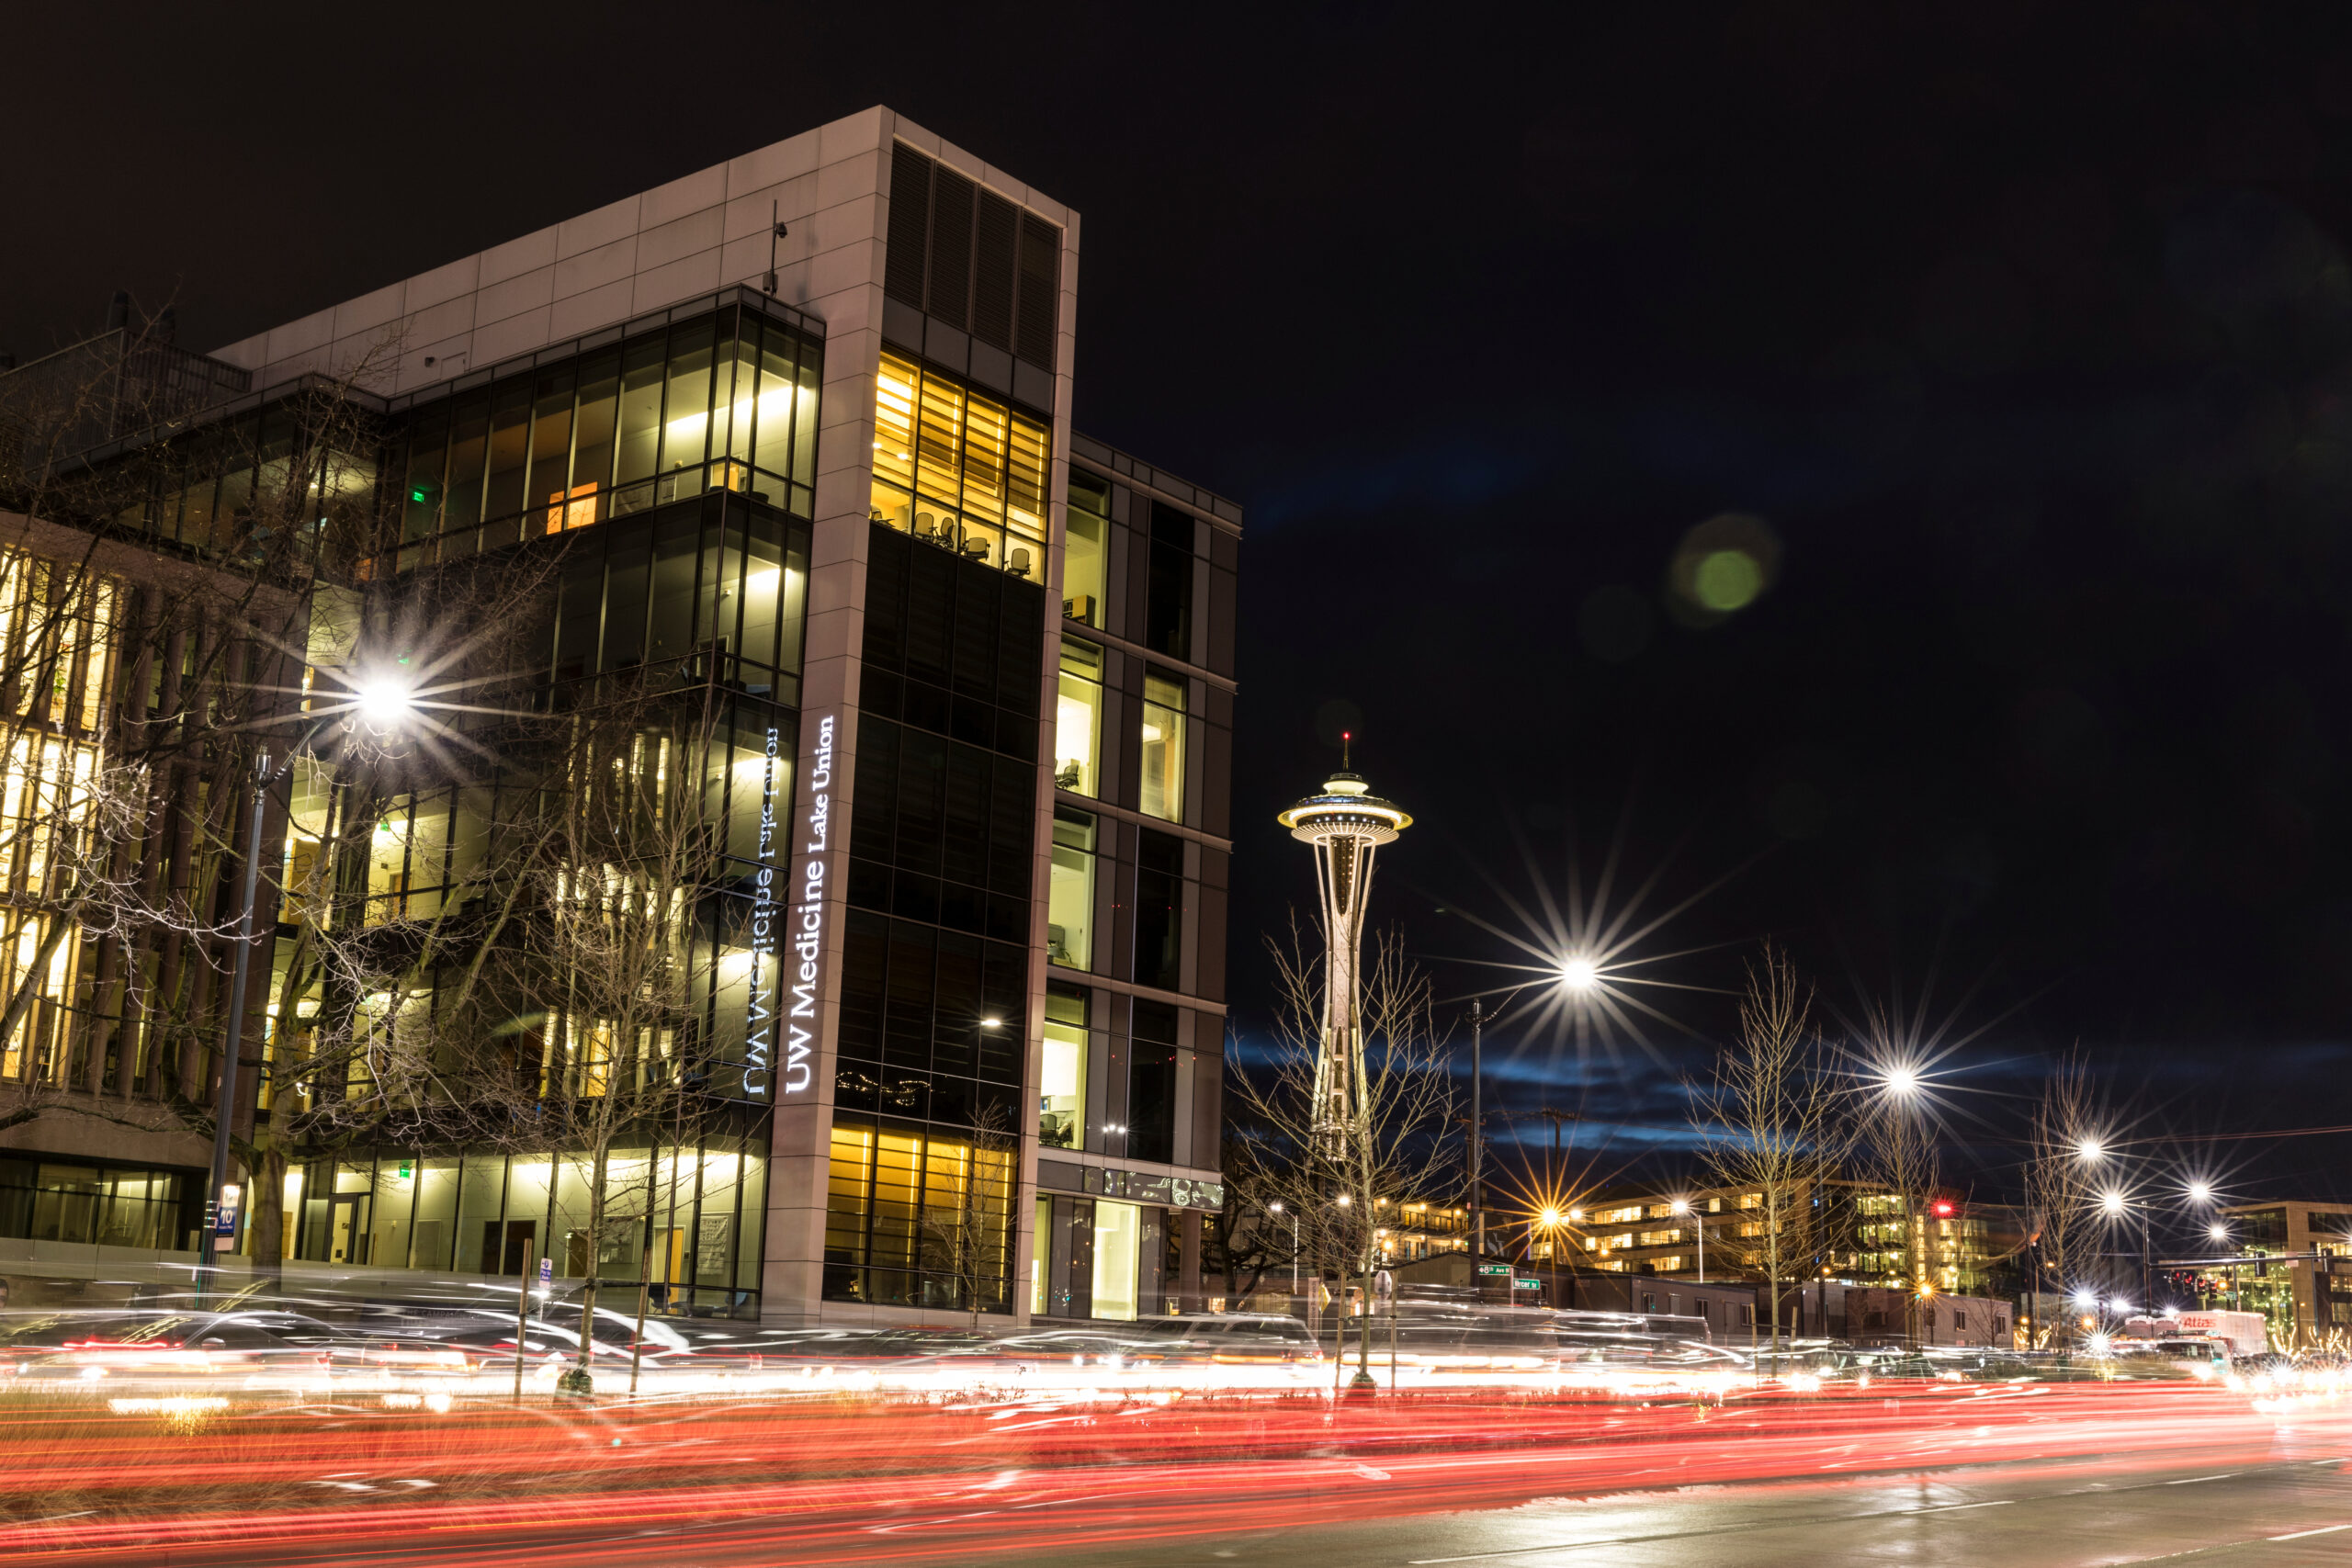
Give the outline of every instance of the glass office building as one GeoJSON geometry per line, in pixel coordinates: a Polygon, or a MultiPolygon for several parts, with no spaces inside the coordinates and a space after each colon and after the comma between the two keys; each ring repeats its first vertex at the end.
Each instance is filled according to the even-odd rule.
{"type": "MultiPolygon", "coordinates": [[[[630,766],[696,781],[716,834],[715,871],[675,908],[691,981],[655,1047],[698,1062],[692,1114],[639,1119],[583,1156],[495,1138],[341,1137],[292,1162],[282,1196],[283,1256],[319,1277],[512,1276],[537,1255],[562,1278],[662,1282],[668,1309],[791,1321],[897,1322],[939,1314],[1126,1319],[1198,1302],[1202,1217],[1218,1205],[1238,507],[1071,430],[1079,215],[890,112],[876,107],[198,356],[228,399],[191,417],[254,458],[159,483],[110,521],[174,549],[216,548],[269,479],[286,400],[328,388],[364,410],[374,438],[337,481],[398,525],[349,575],[375,584],[476,570],[545,575],[545,612],[521,645],[534,713],[569,713],[618,680],[686,694],[704,739],[691,750],[647,738],[630,766]]],[[[482,866],[527,790],[493,769],[455,774],[422,758],[378,769],[360,791],[305,761],[295,769],[282,861],[264,867],[279,908],[278,998],[305,919],[387,933],[475,915],[482,866]],[[303,904],[322,845],[354,839],[368,851],[332,912],[303,904]]],[[[101,1168],[42,1150],[40,1121],[1,1137],[0,1274],[15,1231],[171,1250],[189,1238],[202,1146],[183,1133],[101,1168]]],[[[57,1043],[95,981],[68,944],[52,1009],[6,1060],[6,1077],[71,1097],[149,1093],[130,1017],[96,1053],[57,1043]]],[[[517,1026],[517,1052],[545,1084],[601,1083],[599,1024],[558,1011],[517,1026]]],[[[319,1008],[268,1004],[253,1116],[302,1082],[319,1008]]],[[[444,988],[428,977],[402,1002],[403,1029],[442,1029],[444,988]]]]}

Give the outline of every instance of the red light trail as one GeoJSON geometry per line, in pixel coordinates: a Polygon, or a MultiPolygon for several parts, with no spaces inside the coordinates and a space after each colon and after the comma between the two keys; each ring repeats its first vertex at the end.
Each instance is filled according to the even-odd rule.
{"type": "Polygon", "coordinates": [[[1310,1398],[1183,1400],[1170,1404],[674,1404],[595,1410],[487,1408],[435,1417],[326,1406],[210,1415],[175,1426],[146,1417],[22,1415],[0,1427],[7,1464],[0,1560],[59,1562],[242,1563],[339,1559],[499,1563],[640,1562],[657,1536],[689,1531],[695,1562],[969,1561],[1035,1549],[1039,1528],[1089,1547],[1580,1496],[1764,1481],[1820,1483],[1928,1469],[2066,1461],[2087,1472],[2173,1463],[2185,1470],[2263,1461],[2305,1439],[2352,1453],[2352,1415],[2327,1404],[2296,1410],[2290,1423],[2211,1385],[1884,1384],[1804,1397],[1768,1395],[1715,1404],[1435,1395],[1333,1404],[1310,1398]]]}

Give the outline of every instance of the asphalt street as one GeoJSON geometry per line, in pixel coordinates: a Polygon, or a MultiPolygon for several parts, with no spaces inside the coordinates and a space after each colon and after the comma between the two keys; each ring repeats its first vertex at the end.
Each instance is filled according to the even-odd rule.
{"type": "Polygon", "coordinates": [[[1496,1510],[1368,1519],[1352,1525],[1265,1529],[1148,1547],[1052,1554],[1059,1568],[1161,1568],[1165,1565],[1349,1564],[1351,1568],[1534,1568],[1545,1564],[1607,1564],[1613,1568],[1764,1568],[1775,1564],[1998,1564],[2005,1568],[2168,1562],[2342,1568],[2352,1563],[2352,1468],[2335,1460],[2290,1459],[2222,1473],[2171,1469],[2109,1473],[2098,1465],[2030,1465],[1820,1484],[1766,1483],[1551,1500],[1496,1510]]]}
{"type": "Polygon", "coordinates": [[[1573,1465],[1532,1471],[1499,1454],[1458,1473],[1479,1503],[1449,1510],[1402,1472],[1442,1459],[1396,1461],[1398,1474],[1336,1452],[1315,1472],[1251,1495],[1234,1483],[1247,1462],[1094,1472],[1048,1500],[1013,1502],[1022,1493],[970,1472],[877,1511],[837,1495],[797,1512],[696,1518],[712,1501],[687,1486],[622,1529],[613,1523],[432,1530],[360,1528],[332,1540],[268,1540],[266,1529],[235,1542],[13,1555],[0,1545],[0,1562],[130,1562],[144,1565],[477,1565],[508,1568],[709,1568],[758,1564],[1053,1564],[1055,1568],[1532,1568],[1551,1563],[1654,1568],[1917,1563],[2066,1568],[2165,1562],[2293,1568],[2352,1565],[2352,1449],[2341,1422],[2278,1427],[2260,1450],[2235,1450],[2218,1461],[2196,1450],[1903,1467],[1859,1475],[1606,1489],[1577,1495],[1573,1465]]]}

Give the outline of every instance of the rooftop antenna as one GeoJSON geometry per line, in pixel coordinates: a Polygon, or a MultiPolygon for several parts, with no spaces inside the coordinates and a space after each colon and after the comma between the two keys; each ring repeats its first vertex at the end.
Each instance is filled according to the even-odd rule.
{"type": "Polygon", "coordinates": [[[772,297],[777,293],[778,285],[777,269],[777,243],[787,234],[787,225],[780,220],[780,202],[772,200],[771,264],[763,278],[763,292],[772,297]]]}
{"type": "Polygon", "coordinates": [[[1343,730],[1341,735],[1343,750],[1342,761],[1342,772],[1351,772],[1351,763],[1350,760],[1351,741],[1351,732],[1343,730]]]}

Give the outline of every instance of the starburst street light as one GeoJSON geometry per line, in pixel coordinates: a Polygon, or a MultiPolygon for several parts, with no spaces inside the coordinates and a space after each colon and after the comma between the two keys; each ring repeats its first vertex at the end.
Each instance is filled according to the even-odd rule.
{"type": "Polygon", "coordinates": [[[1905,1064],[1896,1064],[1886,1068],[1882,1076],[1885,1089],[1894,1097],[1906,1099],[1919,1093],[1922,1080],[1917,1068],[1905,1064]]]}
{"type": "Polygon", "coordinates": [[[2109,1216],[2120,1216],[2125,1212],[2126,1202],[2123,1193],[2110,1189],[2103,1194],[2100,1201],[2103,1213],[2109,1216]]]}
{"type": "Polygon", "coordinates": [[[396,678],[386,677],[374,680],[355,688],[351,694],[355,716],[371,729],[381,732],[395,728],[414,710],[415,700],[409,684],[396,678]]]}
{"type": "Polygon", "coordinates": [[[1569,958],[1561,965],[1559,976],[1561,983],[1571,991],[1580,992],[1589,991],[1598,985],[1600,977],[1599,966],[1589,957],[1577,956],[1569,958]]]}
{"type": "Polygon", "coordinates": [[[2209,1238],[2218,1242],[2227,1242],[2229,1238],[2229,1232],[2226,1225],[2217,1223],[2209,1227],[2209,1238]]]}
{"type": "Polygon", "coordinates": [[[2213,1190],[2210,1184],[2201,1180],[2193,1180],[2188,1186],[2187,1194],[2190,1201],[2200,1205],[2211,1202],[2214,1196],[2213,1190]]]}
{"type": "Polygon", "coordinates": [[[2086,1138],[2077,1145],[2075,1151],[2077,1157],[2086,1163],[2098,1163],[2102,1157],[2105,1150],[2096,1138],[2086,1138]]]}

